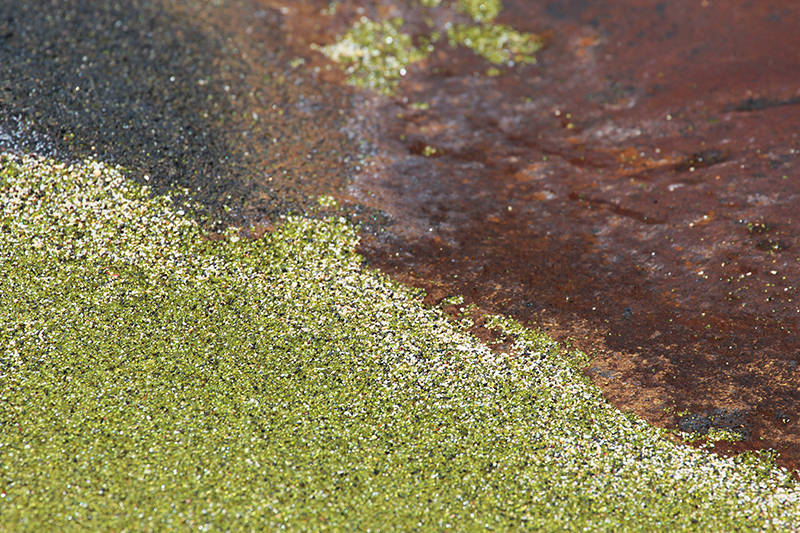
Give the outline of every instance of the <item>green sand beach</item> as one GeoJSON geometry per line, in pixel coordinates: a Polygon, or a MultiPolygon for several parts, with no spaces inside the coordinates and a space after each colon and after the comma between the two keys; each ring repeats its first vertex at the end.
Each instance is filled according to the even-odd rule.
{"type": "Polygon", "coordinates": [[[126,172],[89,161],[68,166],[42,157],[4,155],[0,175],[2,298],[2,382],[0,531],[510,531],[757,531],[790,530],[800,521],[800,493],[787,471],[773,467],[768,454],[724,458],[673,443],[660,431],[611,407],[579,371],[582,355],[566,360],[557,344],[499,317],[493,324],[517,338],[511,350],[498,355],[469,336],[439,310],[424,308],[418,295],[359,265],[356,230],[342,219],[286,218],[276,231],[259,240],[241,239],[233,228],[224,240],[210,240],[189,215],[197,206],[176,204],[167,196],[154,196],[124,177],[126,172]]]}

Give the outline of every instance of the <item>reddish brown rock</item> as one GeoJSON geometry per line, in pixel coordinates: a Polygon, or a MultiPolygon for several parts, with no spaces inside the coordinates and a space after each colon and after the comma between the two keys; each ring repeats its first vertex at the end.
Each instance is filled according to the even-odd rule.
{"type": "Polygon", "coordinates": [[[441,50],[407,76],[398,99],[381,104],[377,141],[384,155],[374,171],[359,176],[347,191],[352,201],[387,211],[394,224],[365,238],[362,251],[372,264],[408,283],[428,288],[430,302],[459,293],[488,311],[508,314],[588,352],[594,358],[586,371],[613,404],[661,426],[674,428],[688,414],[709,418],[716,412],[736,413],[738,432],[748,440],[725,449],[776,448],[784,465],[796,467],[800,454],[800,382],[798,378],[800,253],[799,224],[800,41],[792,36],[800,23],[800,9],[779,1],[578,1],[527,2],[508,0],[499,20],[520,30],[549,33],[549,46],[539,54],[539,64],[511,69],[496,78],[482,76],[489,66],[466,50],[441,50]],[[441,157],[422,157],[426,145],[437,149],[441,157]],[[426,111],[410,108],[409,102],[429,102],[426,111]]]}

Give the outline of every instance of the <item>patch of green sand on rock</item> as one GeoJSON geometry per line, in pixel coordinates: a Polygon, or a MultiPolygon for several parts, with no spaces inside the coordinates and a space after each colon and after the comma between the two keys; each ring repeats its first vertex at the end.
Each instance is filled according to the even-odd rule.
{"type": "Polygon", "coordinates": [[[402,19],[395,19],[377,22],[361,17],[346,34],[338,37],[336,43],[322,47],[312,44],[312,49],[318,50],[335,62],[341,63],[349,76],[347,81],[352,85],[378,90],[390,95],[401,77],[405,75],[407,66],[411,63],[423,59],[428,53],[414,46],[409,35],[399,31],[403,23],[402,19]]]}
{"type": "Polygon", "coordinates": [[[457,9],[466,13],[476,22],[490,22],[495,19],[502,9],[502,3],[498,0],[462,0],[456,3],[457,9]]]}
{"type": "Polygon", "coordinates": [[[4,156],[0,169],[0,395],[0,531],[352,531],[483,531],[487,530],[714,531],[789,529],[800,520],[798,492],[786,472],[757,459],[737,462],[670,443],[656,430],[611,408],[577,370],[581,358],[563,359],[556,343],[499,318],[494,325],[518,335],[514,349],[498,356],[448,322],[441,312],[423,307],[418,295],[363,267],[353,250],[357,232],[343,221],[287,218],[279,229],[261,240],[210,241],[187,214],[191,207],[149,195],[113,169],[91,162],[66,167],[45,158],[4,156]]]}
{"type": "MultiPolygon", "coordinates": [[[[363,16],[344,34],[337,37],[335,43],[324,46],[311,45],[312,49],[317,50],[333,61],[338,63],[348,76],[347,84],[374,90],[390,95],[394,93],[408,66],[425,59],[435,48],[445,33],[450,47],[465,46],[493,64],[511,67],[517,64],[528,64],[537,62],[535,55],[543,46],[543,41],[538,35],[519,32],[509,26],[495,24],[493,20],[503,8],[499,0],[462,0],[451,5],[451,18],[455,18],[456,12],[466,13],[473,22],[469,24],[446,22],[441,29],[418,37],[417,47],[411,35],[400,31],[404,24],[403,18],[380,21],[373,21],[363,16]]],[[[420,5],[426,8],[436,8],[440,2],[425,0],[420,5]]],[[[501,71],[494,67],[488,71],[493,76],[499,75],[501,71]]],[[[431,28],[435,23],[429,18],[431,28]]]]}

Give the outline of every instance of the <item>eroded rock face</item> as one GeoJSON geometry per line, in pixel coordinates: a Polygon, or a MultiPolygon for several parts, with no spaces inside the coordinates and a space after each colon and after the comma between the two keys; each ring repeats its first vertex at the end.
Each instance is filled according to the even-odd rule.
{"type": "Polygon", "coordinates": [[[352,200],[386,210],[395,224],[367,238],[362,249],[370,262],[408,282],[428,288],[431,302],[457,293],[493,312],[502,312],[542,328],[593,355],[591,377],[612,403],[661,426],[677,427],[681,410],[699,415],[722,409],[738,412],[749,429],[740,447],[763,446],[778,448],[788,465],[800,458],[800,425],[792,414],[800,407],[800,382],[797,371],[800,264],[798,260],[798,224],[800,100],[797,86],[799,41],[787,38],[800,21],[800,11],[781,2],[656,2],[629,0],[604,2],[508,2],[497,20],[521,31],[547,33],[549,42],[536,65],[510,68],[498,77],[486,77],[487,65],[466,50],[441,50],[408,74],[398,98],[382,105],[379,144],[386,154],[381,170],[359,176],[348,190],[352,200]]]}

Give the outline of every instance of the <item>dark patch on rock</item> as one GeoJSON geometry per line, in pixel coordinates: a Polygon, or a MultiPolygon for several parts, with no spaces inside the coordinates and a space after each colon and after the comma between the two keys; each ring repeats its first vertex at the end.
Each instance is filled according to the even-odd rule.
{"type": "Polygon", "coordinates": [[[776,100],[768,98],[751,98],[746,99],[730,108],[732,111],[749,112],[760,111],[771,108],[777,107],[797,105],[800,104],[800,97],[791,98],[784,100],[776,100]]]}
{"type": "Polygon", "coordinates": [[[703,435],[707,435],[712,428],[726,431],[736,434],[743,441],[749,440],[751,436],[751,431],[746,422],[744,414],[740,410],[715,409],[709,413],[688,415],[681,418],[678,425],[681,430],[690,433],[697,433],[703,435]]]}
{"type": "Polygon", "coordinates": [[[683,172],[715,165],[726,161],[727,157],[723,151],[715,149],[711,149],[693,154],[685,158],[680,162],[674,166],[674,170],[678,172],[683,172]]]}

